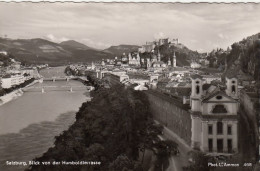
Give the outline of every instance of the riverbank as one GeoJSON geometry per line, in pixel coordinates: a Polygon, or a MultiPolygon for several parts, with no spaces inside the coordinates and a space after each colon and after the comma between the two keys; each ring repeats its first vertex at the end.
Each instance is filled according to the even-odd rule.
{"type": "Polygon", "coordinates": [[[0,97],[0,106],[4,105],[4,104],[9,102],[23,95],[23,91],[20,89],[16,90],[15,90],[11,92],[0,97]]]}
{"type": "Polygon", "coordinates": [[[123,170],[124,167],[136,170],[136,167],[141,167],[140,161],[138,161],[139,155],[139,145],[143,142],[141,130],[146,130],[149,114],[149,107],[145,94],[121,87],[116,87],[109,89],[97,89],[90,94],[94,97],[89,103],[83,103],[76,115],[76,121],[68,130],[63,132],[61,135],[56,137],[55,146],[42,155],[42,157],[36,158],[35,161],[43,162],[44,161],[51,161],[60,162],[64,161],[68,162],[77,161],[85,161],[96,162],[100,164],[70,165],[64,165],[60,164],[56,165],[52,163],[47,166],[43,165],[35,166],[31,166],[29,170],[43,170],[43,169],[52,171],[59,170],[98,170],[102,171],[115,170],[123,170]],[[122,161],[127,161],[126,166],[118,164],[122,161]]]}
{"type": "MultiPolygon", "coordinates": [[[[22,88],[18,88],[20,89],[13,90],[13,91],[2,96],[0,96],[0,106],[1,106],[13,100],[18,98],[18,97],[22,96],[24,92],[23,93],[22,88]]],[[[34,80],[34,81],[25,86],[26,87],[32,86],[33,85],[39,82],[37,81],[39,80],[34,80]]]]}

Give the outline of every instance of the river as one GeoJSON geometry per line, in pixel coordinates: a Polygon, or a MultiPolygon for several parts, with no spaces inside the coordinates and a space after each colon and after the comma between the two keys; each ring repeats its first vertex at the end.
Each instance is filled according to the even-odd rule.
{"type": "MultiPolygon", "coordinates": [[[[5,161],[10,161],[27,162],[41,155],[48,150],[48,148],[52,147],[54,142],[54,137],[58,135],[68,128],[75,120],[75,114],[83,102],[87,101],[89,95],[84,86],[81,82],[74,80],[67,81],[45,81],[42,83],[37,83],[20,97],[5,104],[0,107],[0,170],[13,171],[17,171],[26,169],[26,166],[7,166],[5,161]],[[45,87],[43,94],[40,87],[45,87]],[[74,87],[72,92],[70,91],[70,87],[74,87]]],[[[57,67],[55,68],[45,69],[39,72],[45,77],[54,76],[60,76],[64,75],[64,67],[57,67]]]]}

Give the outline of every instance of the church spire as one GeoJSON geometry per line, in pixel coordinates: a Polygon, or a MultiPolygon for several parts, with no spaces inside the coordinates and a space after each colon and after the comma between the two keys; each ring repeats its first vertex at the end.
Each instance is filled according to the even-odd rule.
{"type": "Polygon", "coordinates": [[[173,67],[176,67],[176,57],[175,52],[174,50],[173,61],[173,67]]]}
{"type": "Polygon", "coordinates": [[[161,56],[159,51],[159,47],[158,49],[158,61],[161,61],[161,56]]]}

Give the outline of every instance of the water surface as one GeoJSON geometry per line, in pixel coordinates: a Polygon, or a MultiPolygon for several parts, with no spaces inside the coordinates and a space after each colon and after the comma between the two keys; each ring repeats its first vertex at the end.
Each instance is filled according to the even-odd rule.
{"type": "MultiPolygon", "coordinates": [[[[40,156],[47,151],[49,147],[53,146],[54,141],[54,137],[58,135],[68,128],[75,120],[75,115],[82,103],[88,99],[88,94],[85,87],[81,82],[73,80],[67,81],[58,81],[54,82],[50,81],[46,81],[33,85],[33,87],[25,91],[22,96],[5,104],[0,107],[0,170],[14,171],[19,170],[24,170],[26,166],[5,166],[6,161],[23,161],[27,162],[36,157],[40,156]],[[43,94],[41,87],[45,87],[43,94]],[[72,93],[70,88],[70,87],[72,87],[72,93]]],[[[63,75],[64,67],[59,67],[41,71],[41,74],[54,76],[63,75]]]]}

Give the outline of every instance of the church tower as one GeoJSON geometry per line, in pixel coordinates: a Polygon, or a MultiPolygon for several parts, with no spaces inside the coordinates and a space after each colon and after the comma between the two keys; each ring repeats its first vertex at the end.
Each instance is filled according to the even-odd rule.
{"type": "Polygon", "coordinates": [[[192,87],[190,99],[191,103],[191,114],[192,126],[191,130],[192,134],[191,139],[191,147],[197,149],[199,149],[201,144],[201,119],[197,116],[196,115],[197,112],[200,112],[202,96],[202,77],[199,75],[193,75],[192,77],[191,75],[192,87]]]}
{"type": "Polygon", "coordinates": [[[226,90],[226,94],[231,97],[235,99],[239,98],[238,97],[238,81],[236,77],[237,76],[227,76],[226,79],[226,88],[227,86],[226,90]]]}
{"type": "Polygon", "coordinates": [[[176,56],[174,51],[173,60],[173,67],[176,67],[176,56]]]}
{"type": "Polygon", "coordinates": [[[150,68],[151,67],[151,63],[149,58],[146,58],[147,62],[147,68],[150,68]]]}
{"type": "Polygon", "coordinates": [[[140,61],[140,56],[138,51],[137,56],[137,60],[140,61]]]}
{"type": "Polygon", "coordinates": [[[103,67],[105,64],[105,62],[103,58],[101,64],[103,67]]]}
{"type": "Polygon", "coordinates": [[[161,61],[161,56],[158,48],[158,61],[161,61]]]}
{"type": "Polygon", "coordinates": [[[130,52],[128,56],[130,62],[131,59],[132,61],[132,56],[130,52]]]}
{"type": "Polygon", "coordinates": [[[168,66],[171,66],[171,61],[169,56],[168,61],[168,66]]]}
{"type": "Polygon", "coordinates": [[[95,69],[95,65],[92,60],[91,69],[94,70],[95,69]]]}
{"type": "Polygon", "coordinates": [[[203,94],[202,85],[203,84],[202,77],[199,75],[194,75],[192,76],[191,77],[192,84],[191,97],[191,111],[196,112],[196,111],[200,111],[201,104],[202,92],[203,94]]]}

